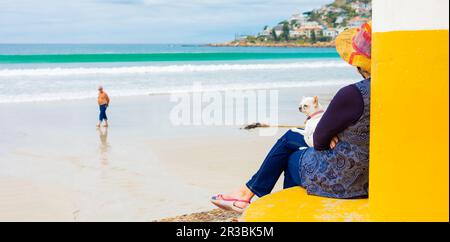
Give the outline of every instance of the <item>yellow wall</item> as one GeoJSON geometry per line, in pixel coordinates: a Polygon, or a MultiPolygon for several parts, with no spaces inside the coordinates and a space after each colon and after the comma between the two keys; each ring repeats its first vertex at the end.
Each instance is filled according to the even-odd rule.
{"type": "Polygon", "coordinates": [[[401,31],[378,32],[373,34],[372,57],[372,78],[370,169],[370,203],[371,218],[384,221],[449,221],[449,53],[449,30],[404,30],[401,31]]]}

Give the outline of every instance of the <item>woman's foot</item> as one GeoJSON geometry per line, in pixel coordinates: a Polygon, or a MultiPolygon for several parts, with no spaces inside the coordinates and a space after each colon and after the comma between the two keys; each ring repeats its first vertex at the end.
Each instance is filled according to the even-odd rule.
{"type": "Polygon", "coordinates": [[[239,213],[243,213],[246,209],[250,203],[250,201],[237,199],[238,198],[225,198],[224,195],[221,194],[214,196],[210,199],[213,204],[221,209],[229,211],[231,210],[239,213]]]}
{"type": "Polygon", "coordinates": [[[243,213],[245,210],[250,204],[250,202],[254,195],[245,185],[238,190],[232,193],[226,194],[221,194],[214,196],[211,198],[211,202],[218,207],[225,210],[232,210],[241,213],[243,213]]]}

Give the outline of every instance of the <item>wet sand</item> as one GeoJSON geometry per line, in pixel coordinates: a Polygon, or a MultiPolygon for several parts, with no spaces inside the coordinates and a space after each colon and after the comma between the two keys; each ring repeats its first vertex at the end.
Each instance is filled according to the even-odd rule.
{"type": "MultiPolygon", "coordinates": [[[[258,132],[241,130],[238,126],[173,126],[169,120],[169,113],[174,104],[169,101],[169,95],[113,98],[109,111],[110,128],[96,129],[97,107],[94,100],[82,100],[0,105],[0,221],[152,221],[191,213],[207,211],[215,208],[209,203],[209,197],[216,193],[229,191],[243,183],[253,174],[272,145],[285,130],[279,129],[276,135],[265,137],[259,136],[258,132]]],[[[305,117],[297,111],[297,104],[303,95],[318,94],[326,105],[339,86],[321,88],[287,89],[280,91],[279,108],[280,124],[302,124],[305,117]]]]}

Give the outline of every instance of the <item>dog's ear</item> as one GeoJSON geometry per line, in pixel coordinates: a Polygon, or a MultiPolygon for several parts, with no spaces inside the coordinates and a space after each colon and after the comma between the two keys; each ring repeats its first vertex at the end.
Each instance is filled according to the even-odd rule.
{"type": "Polygon", "coordinates": [[[317,108],[319,103],[318,96],[314,96],[314,102],[313,102],[315,107],[317,108]]]}

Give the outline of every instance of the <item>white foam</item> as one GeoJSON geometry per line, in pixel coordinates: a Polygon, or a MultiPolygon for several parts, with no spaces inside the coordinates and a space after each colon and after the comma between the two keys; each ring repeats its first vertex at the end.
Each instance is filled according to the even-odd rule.
{"type": "MultiPolygon", "coordinates": [[[[158,87],[145,89],[132,89],[128,90],[110,89],[109,92],[110,96],[117,97],[125,97],[149,95],[176,94],[177,93],[203,92],[222,91],[245,90],[258,90],[277,89],[299,87],[312,87],[335,86],[341,86],[353,83],[358,80],[327,80],[323,81],[295,82],[262,83],[236,84],[204,85],[199,89],[194,90],[192,85],[186,86],[169,87],[161,88],[158,87]]],[[[69,100],[76,100],[94,98],[98,97],[96,92],[58,92],[56,93],[42,93],[30,95],[29,94],[7,95],[0,95],[0,103],[18,103],[41,102],[69,100]]]]}
{"type": "Polygon", "coordinates": [[[188,65],[144,66],[116,67],[82,68],[47,68],[25,69],[0,69],[0,77],[23,77],[46,76],[65,76],[88,75],[110,75],[133,74],[167,73],[200,72],[231,71],[260,70],[294,69],[307,69],[330,68],[344,68],[349,66],[342,61],[314,61],[312,62],[278,63],[264,64],[222,64],[196,65],[186,64],[188,65]]]}

